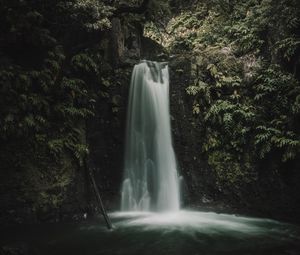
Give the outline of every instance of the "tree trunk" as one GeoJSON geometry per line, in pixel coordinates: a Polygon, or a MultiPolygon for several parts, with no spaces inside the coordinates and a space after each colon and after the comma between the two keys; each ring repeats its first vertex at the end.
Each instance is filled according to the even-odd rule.
{"type": "Polygon", "coordinates": [[[112,229],[113,227],[109,217],[104,207],[100,193],[97,185],[96,184],[92,170],[93,169],[88,169],[89,173],[89,175],[92,185],[94,189],[95,194],[100,207],[101,212],[104,218],[108,229],[112,229]]]}
{"type": "Polygon", "coordinates": [[[88,166],[87,156],[85,156],[84,163],[85,170],[87,171],[89,180],[90,181],[95,194],[98,205],[102,214],[104,218],[108,229],[112,229],[113,227],[113,226],[109,217],[105,209],[100,193],[97,185],[96,184],[92,168],[88,166]]]}

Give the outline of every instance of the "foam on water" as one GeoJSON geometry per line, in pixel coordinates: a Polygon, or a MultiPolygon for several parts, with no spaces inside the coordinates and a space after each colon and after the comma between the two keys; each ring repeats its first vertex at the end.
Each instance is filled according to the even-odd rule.
{"type": "Polygon", "coordinates": [[[190,235],[196,234],[215,235],[223,235],[235,237],[247,237],[251,236],[255,237],[264,236],[268,236],[268,238],[279,238],[280,240],[294,238],[293,233],[291,230],[292,225],[269,219],[235,216],[237,215],[219,214],[211,212],[188,211],[182,210],[177,212],[156,213],[152,212],[117,212],[110,214],[110,215],[115,222],[116,227],[121,229],[132,228],[136,231],[153,231],[168,232],[177,231],[190,235]]]}

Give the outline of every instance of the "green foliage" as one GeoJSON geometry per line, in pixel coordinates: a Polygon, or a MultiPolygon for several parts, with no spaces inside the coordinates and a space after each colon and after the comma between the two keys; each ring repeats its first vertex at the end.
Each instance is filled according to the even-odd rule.
{"type": "Polygon", "coordinates": [[[255,144],[258,148],[259,156],[262,158],[273,149],[277,148],[283,150],[282,157],[282,161],[290,160],[295,158],[297,154],[300,150],[300,140],[296,133],[292,131],[286,131],[271,127],[261,126],[257,126],[257,133],[255,137],[255,144]]]}
{"type": "Polygon", "coordinates": [[[166,15],[170,14],[170,10],[169,1],[163,0],[150,0],[148,5],[147,12],[147,19],[155,22],[158,18],[160,18],[162,19],[166,17],[166,15]]]}
{"type": "Polygon", "coordinates": [[[200,143],[202,147],[201,153],[203,160],[207,160],[216,177],[219,187],[224,188],[233,185],[238,187],[243,184],[256,180],[256,172],[265,160],[272,160],[274,168],[286,171],[281,167],[283,163],[294,163],[299,160],[300,138],[299,126],[300,120],[300,97],[299,64],[298,60],[300,47],[299,39],[300,7],[296,0],[265,1],[227,1],[218,0],[198,2],[181,12],[176,13],[166,26],[167,34],[160,37],[165,40],[161,43],[167,47],[171,54],[187,54],[191,59],[191,75],[192,81],[186,84],[186,93],[191,97],[191,110],[202,135],[200,143]]]}
{"type": "Polygon", "coordinates": [[[78,54],[72,57],[71,62],[72,67],[78,72],[84,72],[89,73],[91,72],[96,74],[100,71],[98,71],[98,66],[91,57],[86,54],[82,53],[80,54],[78,54]]]}
{"type": "MultiPolygon", "coordinates": [[[[73,5],[72,5],[70,10],[72,13],[71,17],[76,21],[81,21],[80,22],[84,28],[85,28],[89,31],[98,30],[103,30],[110,27],[110,23],[109,16],[111,16],[114,9],[114,8],[104,4],[102,1],[94,0],[76,0],[73,5]]],[[[66,3],[67,7],[68,9],[68,3],[66,3]]]]}
{"type": "Polygon", "coordinates": [[[22,1],[4,1],[0,8],[1,37],[0,84],[0,139],[2,144],[11,143],[23,143],[12,154],[26,154],[24,150],[32,153],[29,157],[34,158],[36,151],[41,150],[59,162],[66,153],[70,153],[81,164],[84,156],[88,151],[84,138],[85,134],[83,129],[85,121],[93,115],[94,104],[96,95],[93,91],[93,86],[101,87],[101,68],[104,62],[98,48],[91,39],[88,46],[81,48],[85,44],[87,35],[110,28],[109,18],[114,8],[104,4],[103,1],[87,0],[55,1],[50,3],[44,2],[22,1]],[[75,33],[76,39],[72,40],[75,33]]]}
{"type": "Polygon", "coordinates": [[[237,159],[233,154],[220,151],[213,151],[209,156],[208,161],[209,165],[213,168],[216,176],[217,186],[223,189],[240,189],[244,185],[251,182],[257,178],[256,174],[251,170],[250,165],[248,161],[241,163],[241,160],[237,160],[237,159]]]}
{"type": "Polygon", "coordinates": [[[275,53],[280,55],[285,59],[288,61],[290,61],[293,56],[295,56],[297,49],[299,49],[300,44],[300,40],[298,37],[298,39],[294,37],[289,37],[277,42],[276,43],[274,46],[275,53]]]}

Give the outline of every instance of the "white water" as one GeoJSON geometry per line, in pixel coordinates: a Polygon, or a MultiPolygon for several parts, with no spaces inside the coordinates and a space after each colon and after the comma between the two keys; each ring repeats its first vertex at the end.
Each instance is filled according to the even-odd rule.
{"type": "Polygon", "coordinates": [[[172,145],[169,108],[169,78],[168,67],[166,63],[143,61],[134,67],[131,80],[128,110],[127,121],[124,180],[122,186],[121,211],[178,211],[180,206],[179,185],[175,155],[172,145]]]}
{"type": "Polygon", "coordinates": [[[162,213],[148,212],[121,212],[111,213],[110,216],[113,220],[118,219],[120,220],[115,224],[120,228],[131,228],[138,227],[139,231],[147,231],[158,230],[162,232],[179,231],[186,234],[193,234],[200,233],[209,235],[210,234],[223,234],[227,236],[239,237],[244,236],[259,236],[263,235],[268,236],[271,238],[278,238],[282,239],[285,237],[287,239],[296,237],[292,231],[292,225],[283,223],[269,219],[246,217],[226,214],[219,214],[212,212],[204,212],[180,210],[176,212],[166,212],[162,213]]]}

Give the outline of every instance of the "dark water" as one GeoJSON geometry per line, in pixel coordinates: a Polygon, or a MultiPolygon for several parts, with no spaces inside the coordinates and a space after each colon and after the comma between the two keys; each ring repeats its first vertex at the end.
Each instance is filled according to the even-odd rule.
{"type": "Polygon", "coordinates": [[[259,254],[264,255],[295,255],[300,254],[300,231],[299,227],[267,219],[247,218],[230,215],[201,212],[182,211],[176,214],[132,213],[116,213],[110,214],[115,227],[111,232],[107,230],[102,220],[88,221],[76,224],[54,224],[34,226],[23,226],[19,228],[1,229],[1,245],[8,254],[16,254],[69,255],[114,255],[118,254],[127,255],[182,255],[212,255],[216,254],[245,255],[259,254]]]}

